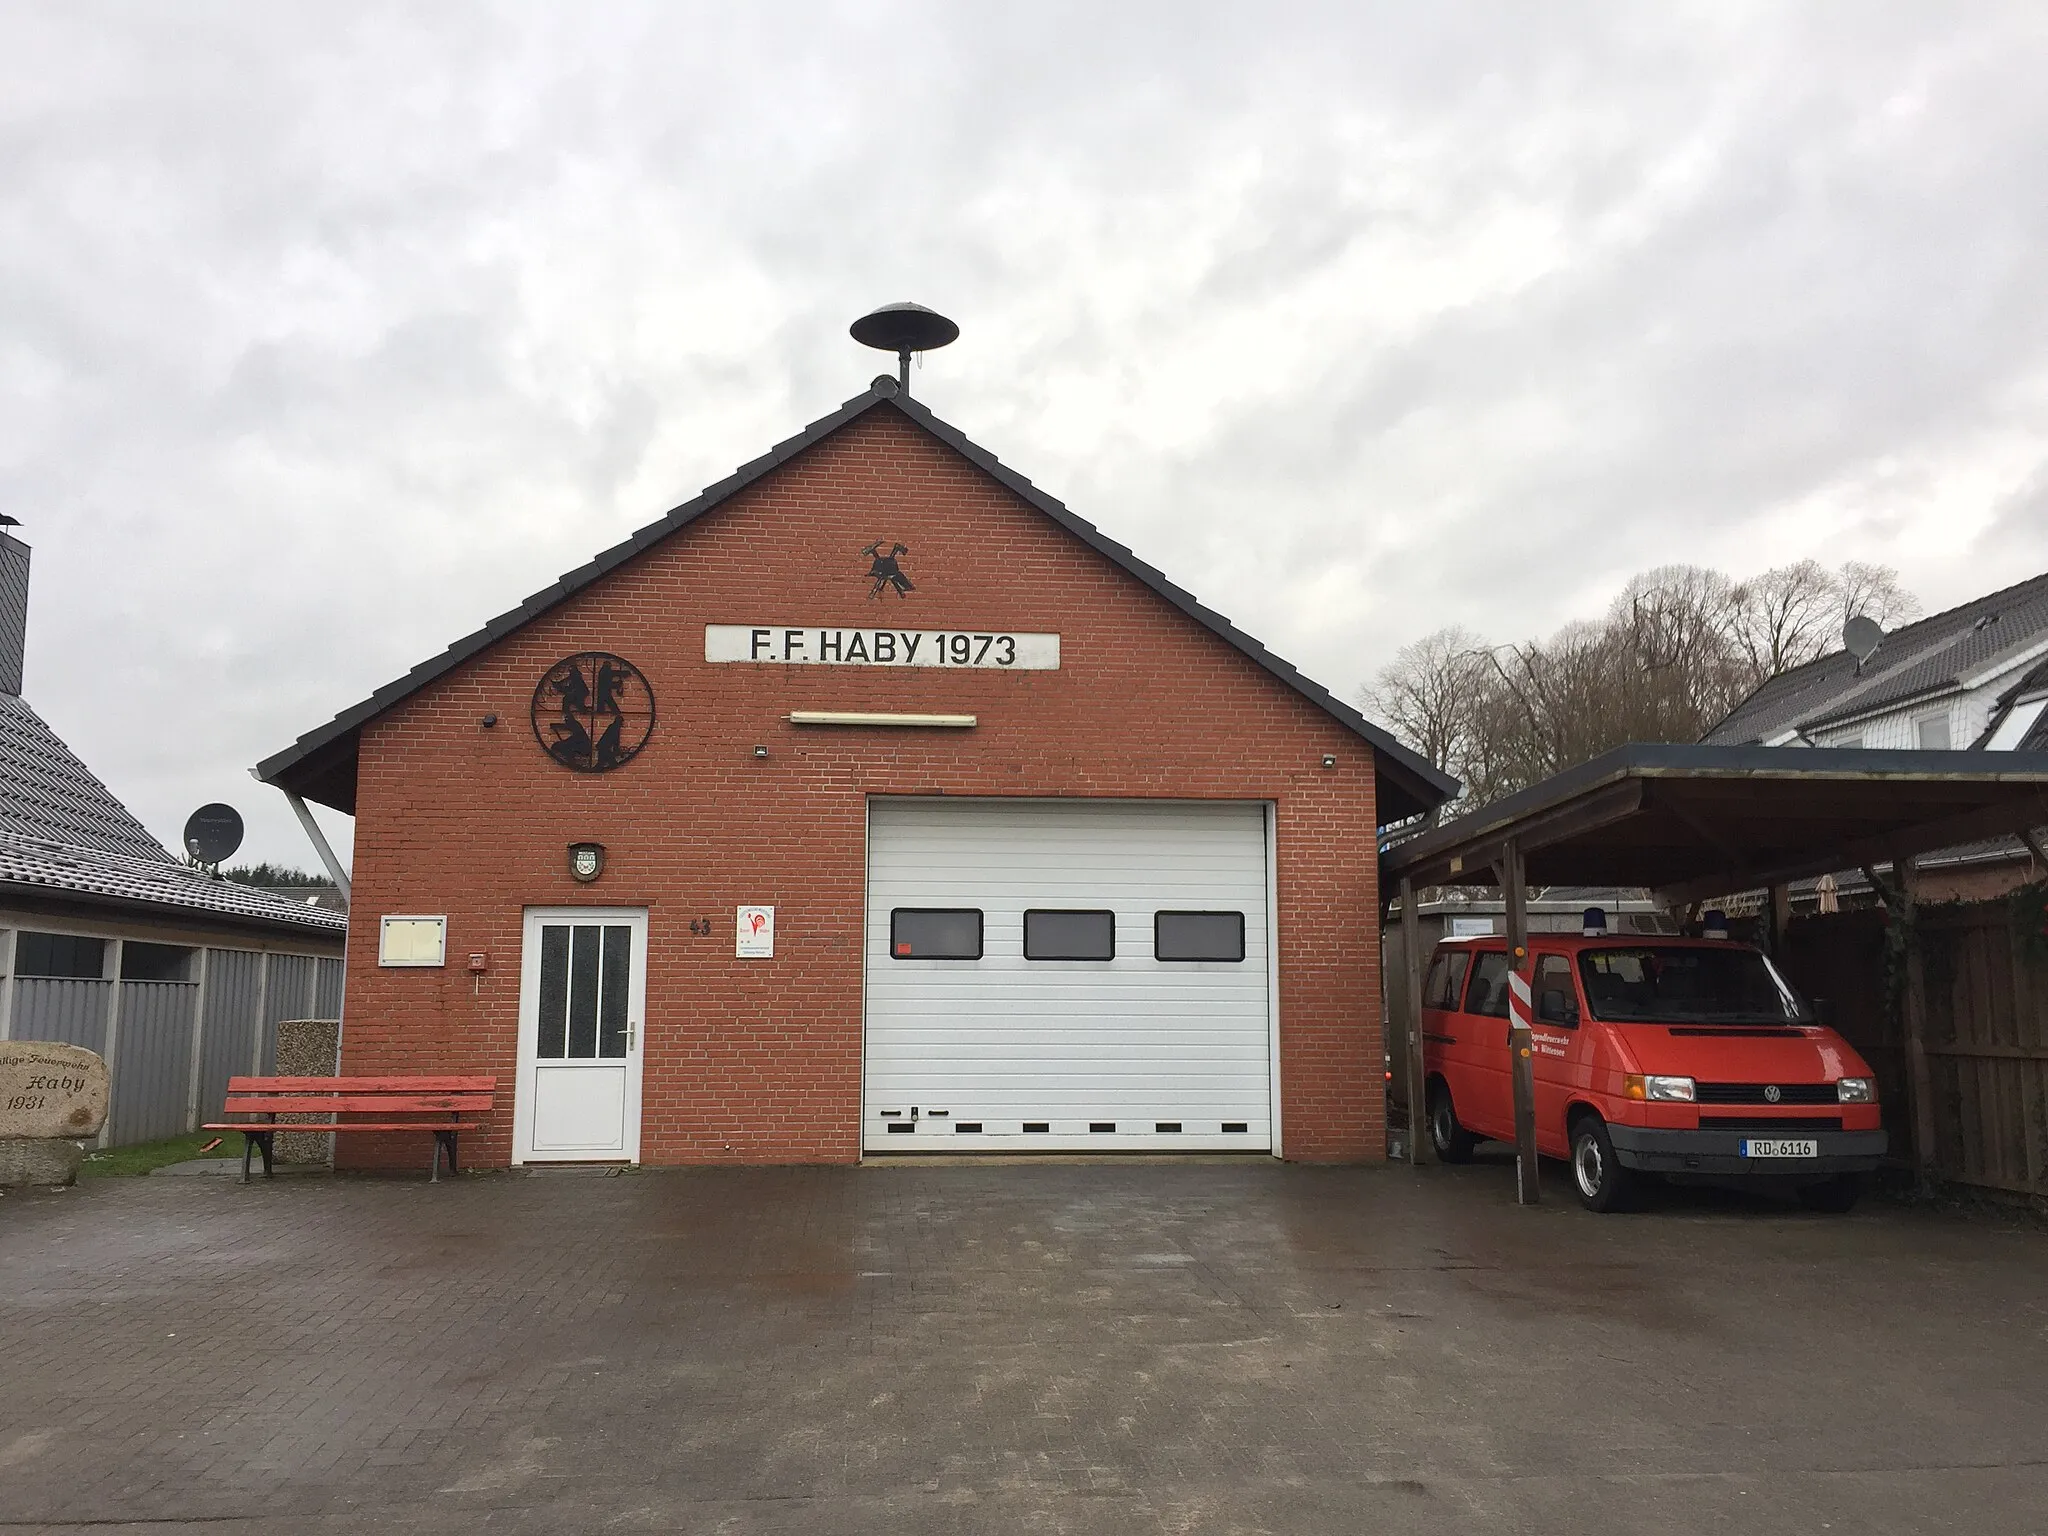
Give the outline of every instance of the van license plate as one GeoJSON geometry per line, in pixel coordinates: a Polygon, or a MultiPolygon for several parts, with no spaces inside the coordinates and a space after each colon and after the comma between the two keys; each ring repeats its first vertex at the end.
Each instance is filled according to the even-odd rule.
{"type": "Polygon", "coordinates": [[[1818,1142],[1811,1139],[1746,1139],[1743,1143],[1743,1156],[1757,1158],[1812,1158],[1818,1156],[1818,1142]]]}

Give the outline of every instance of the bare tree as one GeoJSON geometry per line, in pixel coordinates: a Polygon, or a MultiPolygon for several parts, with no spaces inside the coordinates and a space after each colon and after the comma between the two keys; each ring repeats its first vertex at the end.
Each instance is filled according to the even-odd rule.
{"type": "Polygon", "coordinates": [[[1398,735],[1465,784],[1463,807],[1486,804],[1627,741],[1695,742],[1765,680],[1835,649],[1844,616],[1860,611],[1891,624],[1918,614],[1918,605],[1891,568],[1851,562],[1835,574],[1810,560],[1772,569],[1739,583],[1710,568],[1675,564],[1640,573],[1623,588],[1601,622],[1573,621],[1547,638],[1491,647],[1461,627],[1442,629],[1403,649],[1364,693],[1365,705],[1398,735]]]}
{"type": "Polygon", "coordinates": [[[1835,634],[1838,645],[1841,624],[1858,615],[1868,616],[1888,630],[1921,617],[1922,608],[1916,597],[1904,587],[1897,571],[1891,567],[1850,560],[1841,567],[1838,579],[1835,634]]]}
{"type": "MultiPolygon", "coordinates": [[[[1773,676],[1816,659],[1839,645],[1845,582],[1809,558],[1791,565],[1774,568],[1731,588],[1730,637],[1747,672],[1751,688],[1773,676]]],[[[1892,582],[1896,586],[1896,574],[1887,572],[1892,582]]]]}
{"type": "Polygon", "coordinates": [[[1475,726],[1471,707],[1473,694],[1485,665],[1481,640],[1460,626],[1448,626],[1404,647],[1362,692],[1361,701],[1373,715],[1438,768],[1456,774],[1475,726]]]}

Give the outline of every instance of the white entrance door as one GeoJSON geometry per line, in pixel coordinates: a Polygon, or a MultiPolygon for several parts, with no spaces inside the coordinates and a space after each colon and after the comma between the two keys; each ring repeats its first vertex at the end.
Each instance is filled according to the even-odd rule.
{"type": "Polygon", "coordinates": [[[1273,1147],[1268,812],[1264,804],[921,798],[870,801],[866,984],[864,1148],[874,1152],[1269,1150],[1273,1147]]]}
{"type": "Polygon", "coordinates": [[[525,913],[514,1161],[637,1161],[639,1156],[647,914],[643,909],[530,909],[525,913]]]}

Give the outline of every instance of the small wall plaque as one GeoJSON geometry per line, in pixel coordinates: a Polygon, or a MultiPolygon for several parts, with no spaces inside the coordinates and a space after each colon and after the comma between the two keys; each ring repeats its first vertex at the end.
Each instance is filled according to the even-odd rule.
{"type": "Polygon", "coordinates": [[[382,917],[380,923],[379,965],[389,967],[438,967],[445,964],[446,919],[444,915],[393,915],[382,917]]]}
{"type": "Polygon", "coordinates": [[[736,956],[740,958],[768,958],[774,955],[775,908],[771,906],[742,906],[737,909],[736,926],[736,956]]]}

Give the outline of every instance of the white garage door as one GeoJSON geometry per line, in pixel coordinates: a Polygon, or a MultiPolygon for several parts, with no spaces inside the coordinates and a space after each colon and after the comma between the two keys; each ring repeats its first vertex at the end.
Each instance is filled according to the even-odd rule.
{"type": "Polygon", "coordinates": [[[1266,806],[1251,804],[876,799],[870,807],[864,1143],[870,1151],[1269,1150],[1272,1144],[1266,806]]]}

